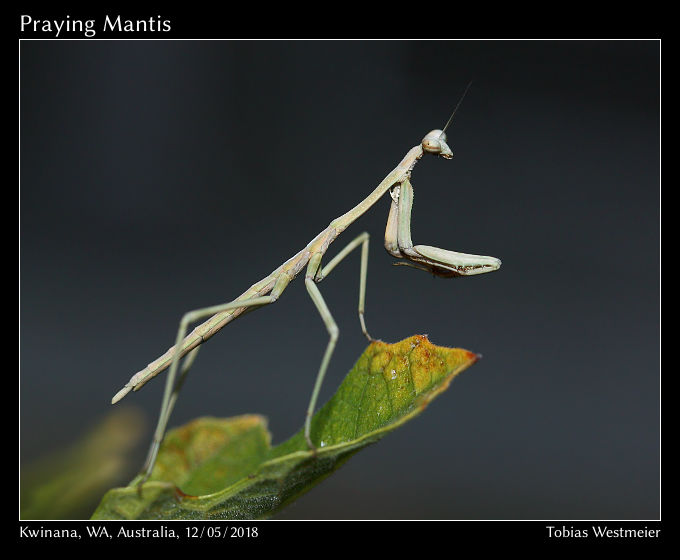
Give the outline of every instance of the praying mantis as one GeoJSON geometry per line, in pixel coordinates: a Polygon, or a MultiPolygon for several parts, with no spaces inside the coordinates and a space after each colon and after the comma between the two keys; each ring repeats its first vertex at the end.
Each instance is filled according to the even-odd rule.
{"type": "Polygon", "coordinates": [[[329,338],[316,378],[305,417],[304,434],[308,448],[314,452],[316,448],[310,436],[311,421],[321,386],[337,342],[339,330],[318,286],[347,255],[360,246],[361,250],[358,315],[362,332],[369,341],[373,341],[366,328],[364,314],[369,242],[369,234],[363,231],[326,264],[321,263],[329,247],[345,229],[360,217],[389,191],[391,202],[385,233],[384,245],[388,253],[402,261],[394,263],[414,267],[441,277],[454,277],[471,276],[498,270],[502,262],[494,257],[461,253],[424,245],[412,244],[410,223],[413,200],[413,189],[410,179],[413,168],[426,153],[451,159],[453,154],[447,143],[446,131],[470,85],[469,83],[444,128],[430,131],[419,144],[410,149],[401,161],[364,200],[342,215],[336,218],[301,250],[234,300],[226,303],[186,312],[180,321],[174,346],[133,376],[113,398],[112,403],[117,403],[131,391],[137,391],[158,374],[169,368],[164,390],[160,414],[151,445],[138,482],[138,489],[148,479],[153,469],[166,428],[180,390],[202,344],[227,324],[245,313],[275,303],[290,283],[305,269],[304,281],[305,286],[327,329],[329,338]],[[206,317],[211,317],[196,327],[187,335],[188,326],[206,317]]]}

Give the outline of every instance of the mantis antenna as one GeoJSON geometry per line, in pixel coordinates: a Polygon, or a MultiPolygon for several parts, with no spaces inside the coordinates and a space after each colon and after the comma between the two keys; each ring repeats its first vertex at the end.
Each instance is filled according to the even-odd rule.
{"type": "Polygon", "coordinates": [[[471,85],[474,82],[471,80],[467,85],[463,93],[455,107],[445,126],[444,127],[441,132],[440,137],[444,134],[446,130],[451,123],[456,112],[464,98],[471,85]]]}

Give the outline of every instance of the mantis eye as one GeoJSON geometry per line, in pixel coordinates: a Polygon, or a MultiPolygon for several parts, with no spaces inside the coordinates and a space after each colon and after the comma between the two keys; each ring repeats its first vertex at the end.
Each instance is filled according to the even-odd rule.
{"type": "Polygon", "coordinates": [[[423,149],[427,152],[437,154],[441,151],[441,145],[439,141],[434,138],[430,138],[426,136],[422,142],[423,149]]]}

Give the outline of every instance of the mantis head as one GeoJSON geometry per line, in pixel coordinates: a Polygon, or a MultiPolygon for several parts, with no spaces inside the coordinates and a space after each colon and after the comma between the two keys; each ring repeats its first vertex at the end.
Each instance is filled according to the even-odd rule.
{"type": "Polygon", "coordinates": [[[447,159],[451,159],[453,157],[453,153],[446,142],[446,135],[444,131],[436,129],[429,132],[423,139],[421,143],[424,151],[435,155],[439,155],[447,159]]]}
{"type": "Polygon", "coordinates": [[[435,155],[439,155],[447,159],[453,159],[453,153],[446,142],[447,138],[445,132],[451,123],[456,112],[472,83],[470,80],[447,122],[443,129],[436,129],[429,132],[423,139],[421,144],[424,151],[435,155]]]}

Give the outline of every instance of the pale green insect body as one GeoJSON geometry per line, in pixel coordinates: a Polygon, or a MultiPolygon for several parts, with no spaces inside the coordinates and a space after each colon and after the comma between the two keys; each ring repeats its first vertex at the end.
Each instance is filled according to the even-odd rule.
{"type": "Polygon", "coordinates": [[[159,420],[144,468],[136,482],[140,485],[150,476],[170,415],[186,376],[200,346],[228,323],[243,314],[276,302],[292,280],[305,269],[305,286],[325,325],[329,335],[329,341],[316,380],[306,415],[304,435],[310,449],[314,449],[316,444],[311,439],[310,424],[321,385],[338,337],[339,330],[317,286],[354,249],[361,247],[361,259],[358,313],[362,331],[369,340],[373,340],[367,332],[364,319],[369,237],[367,232],[361,233],[333,258],[324,264],[322,260],[329,247],[342,232],[369,209],[389,191],[392,199],[385,234],[385,248],[394,257],[406,260],[396,264],[406,264],[442,277],[470,276],[497,270],[501,264],[500,260],[492,257],[460,253],[426,245],[412,245],[410,228],[413,190],[410,180],[412,171],[418,161],[427,153],[451,159],[453,155],[444,132],[453,117],[453,113],[444,129],[435,129],[429,132],[419,144],[410,149],[399,163],[364,200],[334,220],[304,248],[277,268],[268,276],[253,285],[240,296],[230,302],[188,312],[182,317],[174,346],[135,375],[112,399],[115,404],[131,391],[136,391],[161,372],[169,368],[159,420]],[[187,334],[190,325],[209,316],[209,318],[187,334]],[[180,371],[179,363],[182,357],[186,357],[180,371]]]}

